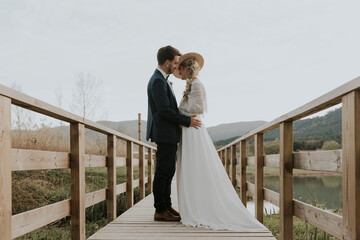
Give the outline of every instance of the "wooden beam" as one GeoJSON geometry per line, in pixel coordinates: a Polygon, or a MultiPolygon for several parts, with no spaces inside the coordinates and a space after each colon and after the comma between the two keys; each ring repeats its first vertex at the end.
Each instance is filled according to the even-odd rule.
{"type": "Polygon", "coordinates": [[[221,150],[221,159],[223,166],[225,166],[225,162],[226,154],[225,153],[226,149],[225,148],[222,152],[221,150]]]}
{"type": "Polygon", "coordinates": [[[126,166],[126,157],[116,157],[116,165],[117,167],[126,166]]]}
{"type": "Polygon", "coordinates": [[[139,187],[140,180],[139,179],[135,179],[134,181],[133,179],[133,189],[137,187],[139,187]]]}
{"type": "Polygon", "coordinates": [[[237,184],[236,177],[236,173],[237,157],[237,146],[238,144],[235,145],[233,145],[232,148],[231,153],[232,151],[231,166],[231,170],[232,174],[231,175],[232,183],[235,189],[237,184]]]}
{"type": "Polygon", "coordinates": [[[231,153],[231,147],[230,147],[226,149],[226,157],[225,161],[226,167],[225,165],[226,171],[227,173],[230,178],[230,169],[231,153]]]}
{"type": "Polygon", "coordinates": [[[133,205],[134,199],[133,201],[134,196],[133,185],[133,142],[131,141],[127,141],[127,157],[126,161],[127,171],[127,182],[126,187],[127,205],[127,209],[131,208],[133,205]]]}
{"type": "Polygon", "coordinates": [[[294,152],[294,168],[301,169],[319,171],[338,172],[342,172],[342,150],[330,150],[326,151],[322,151],[302,152],[294,152]]]}
{"type": "MultiPolygon", "coordinates": [[[[40,170],[51,169],[66,169],[70,168],[70,153],[65,152],[43,151],[39,150],[17,149],[12,149],[12,171],[40,170]]],[[[84,155],[85,164],[85,168],[107,167],[107,163],[106,156],[89,154],[84,155]]],[[[116,166],[126,166],[126,157],[116,157],[116,166]]],[[[137,158],[133,158],[133,165],[135,166],[139,164],[140,160],[137,158]]]]}
{"type": "Polygon", "coordinates": [[[145,197],[145,159],[144,148],[143,146],[139,146],[139,183],[140,195],[140,199],[146,198],[145,197]]]}
{"type": "Polygon", "coordinates": [[[99,155],[85,154],[84,158],[85,160],[85,167],[87,168],[102,167],[106,167],[106,156],[99,155]]]}
{"type": "Polygon", "coordinates": [[[108,135],[107,138],[107,179],[108,177],[107,186],[107,216],[108,222],[109,222],[113,221],[116,217],[117,213],[116,206],[116,145],[117,139],[115,135],[108,135]]]}
{"type": "Polygon", "coordinates": [[[280,233],[279,237],[283,240],[289,240],[293,239],[293,175],[293,122],[284,122],[280,124],[280,233]]]}
{"type": "Polygon", "coordinates": [[[279,168],[280,156],[279,154],[272,154],[270,155],[265,155],[264,158],[264,166],[269,167],[274,167],[279,168]]]}
{"type": "Polygon", "coordinates": [[[299,201],[293,199],[294,211],[294,215],[302,220],[307,222],[316,227],[340,239],[342,238],[343,225],[342,222],[343,220],[341,216],[321,209],[299,201]]]}
{"type": "Polygon", "coordinates": [[[263,134],[256,134],[255,137],[255,216],[258,221],[262,223],[263,221],[263,178],[264,180],[263,173],[264,160],[263,149],[263,134]]]}
{"type": "Polygon", "coordinates": [[[273,191],[268,189],[264,188],[264,199],[269,202],[279,207],[280,202],[279,199],[280,196],[279,193],[273,191]]]}
{"type": "Polygon", "coordinates": [[[247,158],[247,164],[248,166],[252,166],[255,167],[255,161],[256,163],[255,156],[250,156],[248,157],[247,158]]]}
{"type": "Polygon", "coordinates": [[[126,182],[124,183],[123,183],[116,185],[116,195],[118,195],[126,192],[127,186],[126,182]]]}
{"type": "Polygon", "coordinates": [[[12,149],[12,171],[32,170],[55,169],[66,169],[70,168],[70,154],[66,152],[62,152],[42,151],[38,150],[16,149],[12,149]]]}
{"type": "MultiPolygon", "coordinates": [[[[294,215],[300,219],[307,222],[316,227],[340,239],[342,238],[342,232],[343,226],[342,221],[343,221],[341,216],[319,208],[310,205],[297,200],[293,200],[294,211],[294,215]]],[[[271,190],[264,188],[264,199],[275,205],[279,207],[279,202],[280,194],[271,190]]]]}
{"type": "Polygon", "coordinates": [[[70,150],[71,172],[71,239],[81,240],[86,239],[85,230],[85,162],[84,158],[85,152],[85,129],[84,124],[78,123],[70,123],[70,150]]]}
{"type": "MultiPolygon", "coordinates": [[[[156,150],[153,157],[154,157],[154,164],[155,172],[156,172],[157,158],[157,154],[156,156],[157,152],[156,150]]],[[[154,172],[154,174],[155,174],[155,173],[154,172]]]]}
{"type": "Polygon", "coordinates": [[[142,138],[141,133],[141,113],[138,113],[138,137],[139,141],[143,140],[140,138],[142,138]]]}
{"type": "MultiPolygon", "coordinates": [[[[318,171],[337,172],[342,172],[342,150],[329,150],[325,151],[320,151],[298,152],[293,152],[294,164],[294,168],[299,169],[318,171]]],[[[264,167],[275,167],[279,168],[280,154],[274,154],[270,155],[264,155],[264,167]]],[[[247,157],[247,164],[250,166],[255,166],[255,157],[247,157]]]]}
{"type": "Polygon", "coordinates": [[[85,196],[85,208],[87,208],[94,205],[107,199],[107,189],[105,188],[93,192],[87,193],[85,196]]]}
{"type": "Polygon", "coordinates": [[[343,179],[342,194],[343,202],[343,234],[342,239],[360,239],[360,91],[353,91],[342,98],[342,141],[343,179]]]}
{"type": "MultiPolygon", "coordinates": [[[[25,212],[12,216],[13,227],[12,230],[13,238],[16,238],[39,228],[66,217],[70,215],[70,200],[68,199],[52,204],[48,205],[38,208],[25,212]]],[[[3,226],[0,227],[3,228],[3,226]]]]}
{"type": "Polygon", "coordinates": [[[245,207],[246,207],[247,203],[246,193],[247,189],[246,184],[246,164],[247,166],[246,159],[246,141],[241,141],[240,144],[240,196],[241,200],[245,207]]]}
{"type": "Polygon", "coordinates": [[[86,240],[85,229],[85,165],[84,161],[85,149],[85,138],[84,125],[79,123],[70,123],[70,130],[71,166],[71,232],[73,240],[86,240]]]}
{"type": "Polygon", "coordinates": [[[153,153],[151,148],[148,148],[148,164],[147,162],[148,168],[148,184],[147,182],[148,192],[149,194],[152,193],[152,157],[153,153]]]}
{"type": "Polygon", "coordinates": [[[251,192],[254,196],[256,192],[255,189],[255,184],[249,182],[245,183],[248,185],[246,185],[247,187],[247,191],[251,192]]]}
{"type": "Polygon", "coordinates": [[[6,97],[0,96],[0,135],[1,133],[0,142],[0,227],[0,239],[7,240],[12,239],[12,219],[11,221],[12,213],[12,178],[11,174],[12,170],[11,143],[11,100],[6,97]]]}

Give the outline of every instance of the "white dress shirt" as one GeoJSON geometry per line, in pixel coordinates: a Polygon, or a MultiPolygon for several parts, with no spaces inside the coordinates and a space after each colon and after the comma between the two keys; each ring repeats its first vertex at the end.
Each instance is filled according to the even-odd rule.
{"type": "Polygon", "coordinates": [[[169,74],[165,73],[163,70],[158,67],[157,66],[157,70],[159,70],[161,72],[165,79],[167,79],[167,78],[169,74]]]}

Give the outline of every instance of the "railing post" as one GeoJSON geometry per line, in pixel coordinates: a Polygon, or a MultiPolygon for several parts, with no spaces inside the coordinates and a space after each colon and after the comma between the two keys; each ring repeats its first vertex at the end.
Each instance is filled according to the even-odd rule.
{"type": "Polygon", "coordinates": [[[151,148],[148,148],[148,186],[147,184],[149,194],[152,193],[152,156],[153,152],[151,148]]]}
{"type": "Polygon", "coordinates": [[[232,176],[232,183],[235,189],[236,189],[237,183],[236,174],[237,158],[237,144],[234,144],[232,147],[232,157],[231,162],[232,168],[231,166],[232,176]]]}
{"type": "Polygon", "coordinates": [[[360,92],[357,90],[345,95],[342,99],[342,144],[343,178],[342,182],[343,210],[343,239],[360,239],[360,92]]]}
{"type": "Polygon", "coordinates": [[[0,142],[0,227],[0,239],[7,240],[12,239],[12,176],[11,178],[12,170],[11,145],[11,99],[6,97],[0,96],[0,135],[1,133],[0,142]]]}
{"type": "Polygon", "coordinates": [[[73,240],[86,240],[85,229],[85,165],[84,161],[85,149],[85,138],[84,125],[80,123],[70,123],[70,129],[71,167],[71,234],[73,240]]]}
{"type": "Polygon", "coordinates": [[[139,145],[139,183],[140,195],[140,199],[143,199],[145,196],[145,166],[144,162],[145,160],[144,151],[144,147],[143,145],[139,145]]]}
{"type": "Polygon", "coordinates": [[[156,172],[157,157],[157,152],[156,150],[153,156],[154,156],[154,166],[156,172]]]}
{"type": "Polygon", "coordinates": [[[225,161],[226,167],[225,165],[226,171],[227,173],[230,178],[230,167],[231,153],[230,154],[231,147],[227,147],[229,148],[226,148],[226,156],[225,161]]]}
{"type": "Polygon", "coordinates": [[[133,189],[133,142],[131,141],[127,141],[127,156],[126,160],[127,172],[127,182],[126,186],[127,204],[127,209],[131,208],[133,205],[134,200],[133,199],[134,194],[133,189]]]}
{"type": "Polygon", "coordinates": [[[263,222],[263,171],[264,162],[263,151],[263,133],[259,133],[255,135],[255,217],[256,217],[258,221],[263,222]]]}
{"type": "Polygon", "coordinates": [[[284,122],[280,124],[280,189],[280,236],[279,236],[281,240],[289,240],[293,239],[293,122],[284,122]]]}
{"type": "Polygon", "coordinates": [[[107,214],[108,222],[109,222],[113,221],[116,217],[116,163],[116,143],[117,139],[115,135],[108,135],[107,138],[107,174],[108,178],[107,199],[107,214]]]}
{"type": "Polygon", "coordinates": [[[246,196],[247,191],[246,172],[246,164],[247,166],[246,157],[246,140],[242,140],[240,143],[240,197],[245,207],[246,207],[247,203],[247,194],[246,196]]]}
{"type": "Polygon", "coordinates": [[[226,150],[225,149],[221,151],[221,160],[224,167],[225,165],[225,159],[226,155],[225,152],[226,150]]]}
{"type": "Polygon", "coordinates": [[[138,113],[138,137],[140,142],[142,137],[141,134],[142,136],[141,129],[141,113],[138,113]]]}

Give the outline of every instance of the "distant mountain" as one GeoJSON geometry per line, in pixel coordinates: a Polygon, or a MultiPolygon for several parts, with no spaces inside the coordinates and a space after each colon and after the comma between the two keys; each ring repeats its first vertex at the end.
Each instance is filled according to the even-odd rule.
{"type": "MultiPolygon", "coordinates": [[[[134,138],[138,139],[138,120],[131,120],[127,121],[121,121],[117,122],[109,121],[98,121],[98,123],[113,129],[117,131],[125,134],[134,138]]],[[[146,127],[147,121],[142,120],[141,122],[142,140],[145,141],[146,137],[146,127]]]]}
{"type": "MultiPolygon", "coordinates": [[[[305,148],[309,149],[309,144],[316,148],[321,147],[324,141],[336,141],[341,144],[342,140],[342,125],[341,108],[328,112],[326,115],[317,117],[300,120],[294,122],[293,130],[294,138],[294,145],[300,145],[300,149],[305,147],[305,148]]],[[[275,140],[279,138],[279,128],[271,131],[264,134],[264,141],[270,141],[275,140]]],[[[226,139],[219,140],[213,142],[217,146],[225,146],[244,134],[240,134],[236,137],[230,137],[226,139]]]]}
{"type": "Polygon", "coordinates": [[[267,122],[263,121],[252,121],[250,122],[238,122],[234,123],[222,124],[212,127],[207,128],[209,134],[214,143],[218,141],[236,137],[241,136],[257,128],[267,122]]]}
{"type": "MultiPolygon", "coordinates": [[[[295,121],[293,128],[294,140],[303,141],[308,140],[329,141],[334,140],[341,144],[342,138],[342,110],[343,109],[339,108],[332,111],[329,111],[326,115],[322,116],[295,121]]],[[[264,137],[266,139],[271,140],[279,137],[279,129],[276,129],[265,134],[264,137]]]]}

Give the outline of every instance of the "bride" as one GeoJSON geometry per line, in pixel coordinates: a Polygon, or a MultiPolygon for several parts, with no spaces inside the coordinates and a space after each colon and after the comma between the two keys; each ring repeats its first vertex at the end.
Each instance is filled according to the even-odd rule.
{"type": "MultiPolygon", "coordinates": [[[[182,136],[179,146],[177,162],[177,178],[178,202],[181,221],[184,225],[196,227],[203,227],[218,230],[257,231],[268,230],[252,216],[244,206],[239,198],[228,177],[210,137],[203,123],[199,129],[182,127],[182,136]]],[[[182,99],[179,108],[180,113],[189,116],[197,115],[197,119],[207,111],[207,104],[206,93],[202,82],[196,78],[204,63],[203,57],[199,54],[195,53],[188,53],[180,57],[178,65],[173,74],[176,77],[186,81],[186,88],[182,99]]]]}

